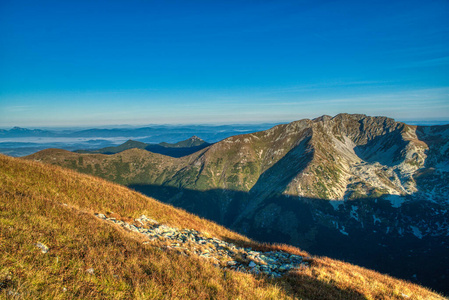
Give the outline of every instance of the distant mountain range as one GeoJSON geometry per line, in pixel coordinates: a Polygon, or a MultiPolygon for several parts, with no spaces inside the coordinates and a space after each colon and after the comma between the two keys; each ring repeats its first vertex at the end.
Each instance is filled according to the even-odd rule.
{"type": "Polygon", "coordinates": [[[51,131],[44,130],[38,129],[29,129],[18,127],[13,127],[12,129],[8,130],[0,129],[0,136],[1,138],[22,137],[28,137],[32,136],[37,137],[44,137],[55,136],[55,133],[51,131]]]}
{"type": "Polygon", "coordinates": [[[218,141],[226,137],[237,134],[262,130],[276,125],[269,122],[265,124],[241,125],[236,124],[228,125],[157,125],[135,128],[120,128],[100,129],[96,128],[79,130],[77,129],[55,130],[31,129],[16,127],[8,130],[0,129],[0,139],[27,137],[48,137],[71,138],[114,138],[123,137],[134,138],[139,137],[144,139],[140,141],[154,143],[158,140],[169,143],[188,138],[193,135],[200,135],[204,138],[210,141],[218,141]]]}
{"type": "Polygon", "coordinates": [[[61,130],[30,129],[15,127],[9,130],[0,130],[0,152],[12,156],[25,156],[47,148],[58,148],[72,151],[80,149],[90,151],[110,147],[115,147],[125,142],[130,139],[151,145],[163,143],[150,149],[159,153],[178,156],[193,152],[184,152],[180,150],[174,150],[169,153],[165,150],[169,147],[164,147],[164,143],[175,143],[179,141],[185,140],[193,136],[198,136],[207,141],[213,143],[234,135],[238,134],[255,132],[267,129],[275,125],[273,124],[251,124],[245,125],[233,124],[231,125],[154,125],[138,128],[113,128],[85,129],[81,130],[76,128],[61,130]]]}
{"type": "Polygon", "coordinates": [[[324,116],[311,120],[307,119],[273,127],[269,130],[229,137],[187,156],[174,158],[140,149],[129,149],[112,155],[82,154],[54,149],[44,150],[26,158],[64,166],[126,185],[141,192],[218,222],[257,240],[295,245],[317,254],[342,259],[429,286],[440,291],[449,292],[447,285],[449,256],[449,126],[412,126],[384,117],[372,117],[361,115],[340,114],[334,117],[324,116]]]}

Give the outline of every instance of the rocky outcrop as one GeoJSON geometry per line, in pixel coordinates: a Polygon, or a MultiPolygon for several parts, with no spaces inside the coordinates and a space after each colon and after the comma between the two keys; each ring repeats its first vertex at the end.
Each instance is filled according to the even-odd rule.
{"type": "Polygon", "coordinates": [[[279,251],[260,252],[247,248],[239,247],[234,244],[212,237],[207,237],[202,233],[192,229],[179,229],[161,224],[154,220],[143,215],[134,220],[133,224],[128,223],[113,217],[108,217],[103,214],[96,214],[97,217],[111,223],[118,225],[127,230],[132,231],[145,236],[149,240],[144,242],[146,244],[152,244],[157,247],[160,247],[160,243],[152,243],[152,241],[166,242],[163,249],[176,251],[184,255],[194,255],[207,260],[220,267],[237,271],[258,274],[264,274],[273,277],[279,277],[289,271],[309,265],[310,257],[304,258],[301,256],[279,251]]]}

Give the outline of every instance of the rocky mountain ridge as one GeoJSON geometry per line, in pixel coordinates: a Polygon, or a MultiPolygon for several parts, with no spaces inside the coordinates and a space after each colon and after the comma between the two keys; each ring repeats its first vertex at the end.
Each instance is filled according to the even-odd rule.
{"type": "MultiPolygon", "coordinates": [[[[190,156],[186,159],[173,161],[169,160],[162,166],[165,170],[152,170],[151,172],[169,173],[159,178],[157,184],[197,190],[221,189],[268,194],[282,194],[303,197],[333,200],[350,200],[363,197],[379,197],[383,195],[402,196],[416,196],[437,201],[445,201],[448,191],[441,186],[431,190],[424,188],[417,189],[417,181],[421,183],[423,178],[434,175],[446,177],[449,163],[448,141],[449,131],[448,126],[417,127],[404,124],[385,117],[368,117],[364,115],[355,115],[341,114],[333,118],[325,116],[312,120],[303,120],[284,125],[278,125],[270,130],[228,138],[190,156]],[[173,171],[167,172],[167,167],[173,171]]],[[[141,165],[131,171],[121,173],[125,178],[114,180],[125,184],[151,184],[156,183],[150,178],[136,180],[133,176],[152,162],[151,153],[148,157],[142,156],[141,165]]],[[[113,174],[108,170],[103,171],[93,168],[91,173],[101,176],[105,173],[113,174]]],[[[104,159],[115,162],[133,154],[125,153],[119,158],[104,159]]],[[[37,154],[35,159],[45,159],[45,155],[37,154]]],[[[82,168],[89,164],[79,164],[78,168],[82,168]]]]}

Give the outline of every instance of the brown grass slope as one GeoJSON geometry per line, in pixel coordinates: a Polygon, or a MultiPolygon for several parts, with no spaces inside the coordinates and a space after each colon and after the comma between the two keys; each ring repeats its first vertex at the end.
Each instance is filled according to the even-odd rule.
{"type": "Polygon", "coordinates": [[[278,279],[271,279],[230,271],[226,272],[199,258],[182,256],[174,252],[161,250],[156,243],[144,244],[139,236],[102,222],[94,216],[94,212],[113,212],[121,216],[134,218],[144,214],[163,223],[180,228],[192,228],[226,240],[232,240],[239,244],[261,249],[278,249],[306,255],[298,249],[283,245],[261,245],[213,223],[104,180],[57,167],[0,155],[0,297],[23,299],[188,299],[294,299],[403,299],[443,299],[442,297],[422,287],[339,261],[323,258],[313,258],[311,267],[302,269],[278,279]],[[49,253],[43,253],[35,245],[38,241],[50,247],[49,253]],[[90,268],[94,269],[94,275],[85,271],[90,268]]]}

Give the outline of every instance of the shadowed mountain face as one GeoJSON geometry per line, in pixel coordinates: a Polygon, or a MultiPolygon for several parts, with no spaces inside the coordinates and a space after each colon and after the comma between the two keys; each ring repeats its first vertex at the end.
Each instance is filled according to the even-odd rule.
{"type": "Polygon", "coordinates": [[[404,278],[414,280],[439,290],[445,290],[449,271],[442,267],[449,264],[449,226],[448,221],[449,177],[449,126],[420,127],[407,125],[388,118],[341,114],[334,117],[325,116],[312,120],[303,120],[277,126],[265,131],[231,137],[184,157],[174,158],[137,149],[128,150],[110,156],[78,154],[52,149],[37,153],[27,158],[61,165],[130,186],[140,191],[218,222],[261,241],[289,243],[320,254],[343,259],[404,278]]]}

